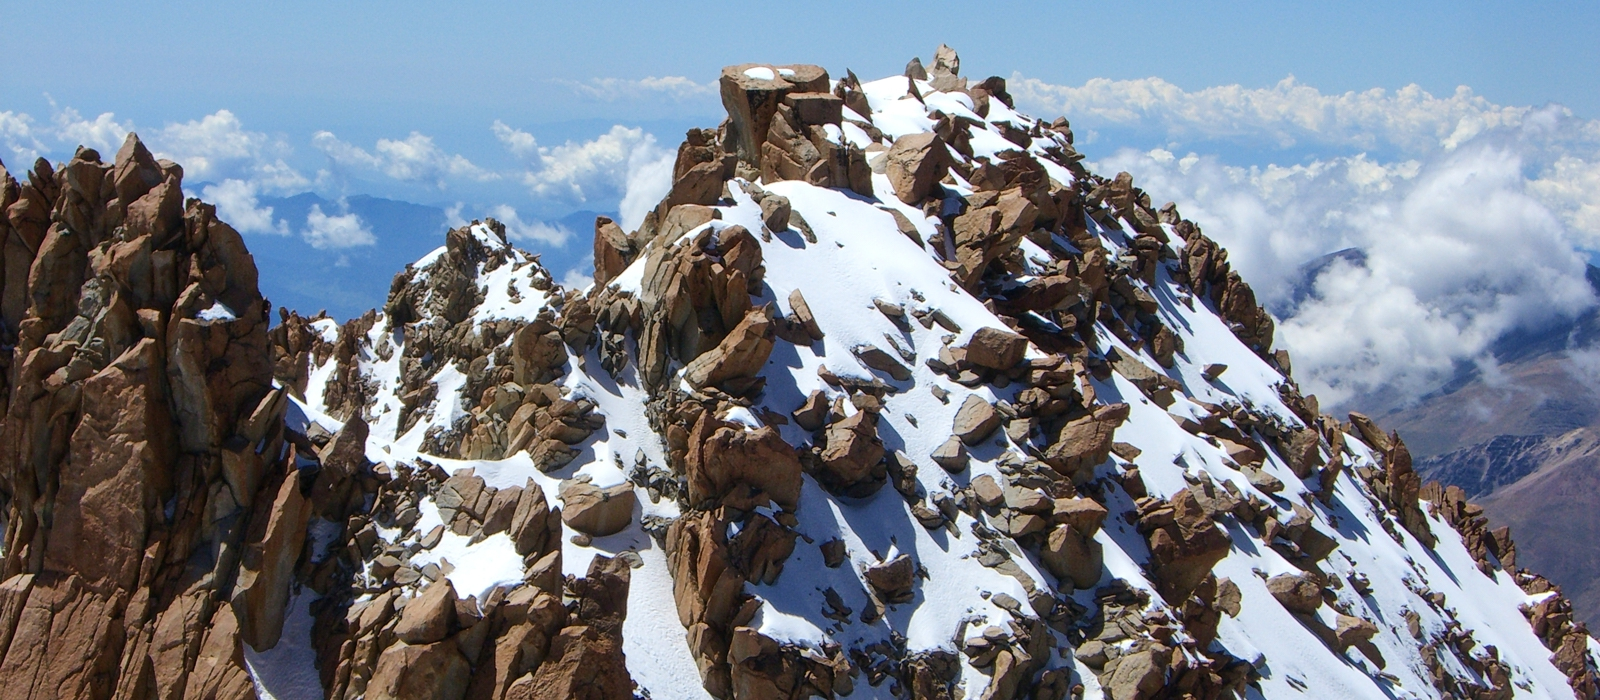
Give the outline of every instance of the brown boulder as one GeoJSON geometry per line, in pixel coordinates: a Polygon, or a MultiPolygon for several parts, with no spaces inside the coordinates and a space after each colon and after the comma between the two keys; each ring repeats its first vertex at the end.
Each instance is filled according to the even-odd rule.
{"type": "Polygon", "coordinates": [[[1065,424],[1058,433],[1056,441],[1046,449],[1043,459],[1060,473],[1073,478],[1075,482],[1081,483],[1092,478],[1094,469],[1109,458],[1114,441],[1114,432],[1128,416],[1128,406],[1124,404],[1098,407],[1093,414],[1076,419],[1065,424]]]}
{"type": "Polygon", "coordinates": [[[1315,471],[1325,463],[1321,455],[1319,434],[1315,429],[1303,428],[1292,432],[1285,442],[1284,456],[1292,472],[1298,477],[1304,479],[1311,477],[1315,471]]]}
{"type": "Polygon", "coordinates": [[[901,554],[888,561],[868,567],[863,576],[882,602],[889,604],[910,602],[914,597],[915,568],[914,563],[907,554],[901,554]]]}
{"type": "Polygon", "coordinates": [[[115,157],[112,178],[117,198],[123,205],[131,204],[155,187],[163,182],[165,176],[155,158],[134,132],[128,132],[115,157]]]}
{"type": "Polygon", "coordinates": [[[974,495],[982,506],[989,508],[999,507],[1004,502],[1004,489],[991,474],[983,474],[973,479],[970,485],[974,495]]]}
{"type": "Polygon", "coordinates": [[[802,124],[811,125],[840,124],[842,120],[843,99],[831,93],[825,92],[798,92],[786,95],[782,103],[791,108],[794,114],[802,124]]]}
{"type": "Polygon", "coordinates": [[[930,71],[932,75],[958,75],[960,68],[960,60],[954,49],[944,44],[940,44],[935,53],[934,63],[930,71]]]}
{"type": "Polygon", "coordinates": [[[763,225],[768,231],[779,232],[788,230],[790,216],[792,209],[789,199],[780,195],[768,194],[761,201],[760,206],[763,225]]]}
{"type": "Polygon", "coordinates": [[[1154,697],[1165,685],[1167,668],[1171,660],[1171,649],[1154,643],[1151,647],[1123,656],[1107,681],[1103,683],[1110,700],[1144,700],[1154,697]]]}
{"type": "Polygon", "coordinates": [[[708,206],[716,204],[720,198],[724,181],[724,166],[719,162],[708,162],[695,165],[674,181],[668,194],[659,207],[670,212],[675,207],[682,205],[699,205],[708,206]]]}
{"type": "Polygon", "coordinates": [[[431,700],[459,700],[464,697],[471,678],[471,667],[459,650],[455,640],[446,640],[424,645],[395,644],[384,650],[378,660],[372,677],[366,687],[366,696],[372,698],[392,698],[398,700],[424,699],[431,700]]]}
{"type": "Polygon", "coordinates": [[[634,252],[625,232],[609,217],[601,216],[596,218],[594,240],[594,261],[595,269],[594,278],[596,285],[603,286],[619,275],[632,261],[634,252]]]}
{"type": "Polygon", "coordinates": [[[1230,552],[1232,544],[1230,536],[1208,517],[1203,507],[1187,489],[1176,493],[1169,505],[1152,498],[1141,500],[1139,529],[1146,534],[1151,553],[1151,568],[1158,592],[1170,603],[1178,604],[1187,599],[1197,586],[1210,575],[1212,567],[1230,552]]]}
{"type": "Polygon", "coordinates": [[[1061,524],[1051,530],[1040,553],[1040,557],[1046,568],[1063,582],[1071,582],[1074,588],[1085,589],[1094,587],[1100,579],[1103,561],[1103,546],[1093,538],[1092,533],[1086,535],[1071,524],[1061,524]]]}
{"type": "MultiPolygon", "coordinates": [[[[698,203],[677,204],[668,209],[660,225],[659,236],[666,242],[674,241],[684,234],[709,222],[720,218],[720,212],[711,206],[698,203]]],[[[720,194],[720,183],[717,190],[720,194]]]]}
{"type": "Polygon", "coordinates": [[[457,602],[456,593],[449,579],[441,579],[425,587],[421,594],[407,602],[393,631],[399,639],[407,644],[418,645],[428,644],[439,641],[448,636],[456,620],[455,610],[457,602]]]}
{"type": "Polygon", "coordinates": [[[1264,457],[1255,445],[1237,442],[1226,438],[1216,438],[1219,447],[1238,465],[1260,465],[1264,457]]]}
{"type": "Polygon", "coordinates": [[[691,432],[688,452],[685,460],[690,502],[695,505],[716,502],[745,510],[775,502],[787,511],[797,508],[803,480],[801,466],[795,450],[771,426],[752,430],[718,420],[707,411],[701,415],[691,432]]]}
{"type": "Polygon", "coordinates": [[[931,459],[946,471],[952,473],[959,473],[967,468],[969,461],[969,456],[961,440],[953,435],[932,452],[931,459]]]}
{"type": "Polygon", "coordinates": [[[1083,497],[1054,499],[1051,517],[1053,522],[1072,525],[1077,531],[1091,536],[1098,531],[1104,522],[1108,513],[1105,507],[1091,499],[1083,497]]]}
{"type": "Polygon", "coordinates": [[[684,378],[692,386],[698,388],[717,385],[731,379],[756,376],[765,364],[772,351],[774,330],[770,305],[747,311],[740,323],[714,348],[689,362],[683,371],[684,378]]]}
{"type": "MultiPolygon", "coordinates": [[[[809,341],[814,342],[825,337],[800,289],[796,288],[788,297],[791,313],[787,322],[797,330],[804,333],[806,340],[801,340],[802,343],[809,341]]],[[[797,336],[795,340],[800,340],[797,336]]]]}
{"type": "Polygon", "coordinates": [[[252,542],[245,550],[232,603],[241,628],[240,638],[259,652],[275,647],[280,638],[292,577],[304,543],[311,513],[310,504],[301,493],[297,476],[292,474],[284,478],[269,509],[258,514],[252,527],[252,542]]]}
{"type": "Polygon", "coordinates": [[[1375,624],[1367,620],[1340,613],[1337,617],[1335,636],[1341,651],[1368,641],[1380,631],[1375,624]]]}
{"type": "Polygon", "coordinates": [[[1303,614],[1312,614],[1323,604],[1322,587],[1305,575],[1287,573],[1271,577],[1267,582],[1268,590],[1276,600],[1291,612],[1303,614]]]}
{"type": "Polygon", "coordinates": [[[485,536],[489,536],[509,530],[514,518],[518,504],[522,496],[522,488],[514,486],[496,490],[491,498],[482,523],[482,531],[485,536]]]}
{"type": "Polygon", "coordinates": [[[552,378],[552,370],[564,364],[567,358],[567,351],[560,332],[547,322],[536,321],[521,328],[512,338],[512,358],[513,380],[520,385],[540,384],[552,378]]]}
{"type": "Polygon", "coordinates": [[[974,332],[966,347],[968,360],[977,365],[1001,371],[1009,370],[1022,361],[1028,346],[1028,340],[1019,334],[987,326],[978,329],[974,332]]]}
{"type": "Polygon", "coordinates": [[[632,521],[634,507],[638,504],[632,483],[625,482],[614,486],[602,488],[583,482],[574,482],[565,485],[559,495],[563,503],[562,518],[566,525],[582,533],[594,536],[605,536],[614,534],[626,528],[632,521]]]}
{"type": "Polygon", "coordinates": [[[925,132],[903,136],[896,140],[885,156],[885,171],[897,197],[904,203],[916,206],[931,195],[948,170],[951,159],[944,142],[938,135],[931,132],[925,132]]]}
{"type": "Polygon", "coordinates": [[[468,470],[450,477],[439,489],[435,496],[441,519],[446,526],[450,526],[458,515],[464,515],[471,520],[481,522],[492,497],[487,490],[484,480],[468,470]]]}
{"type": "Polygon", "coordinates": [[[919,57],[913,57],[908,63],[904,71],[904,76],[913,80],[928,80],[928,74],[919,57]]]}
{"type": "Polygon", "coordinates": [[[1360,435],[1361,440],[1378,453],[1386,453],[1393,447],[1393,439],[1390,435],[1386,434],[1367,416],[1358,412],[1351,412],[1348,416],[1352,425],[1360,435]]]}
{"type": "Polygon", "coordinates": [[[1218,581],[1217,595],[1214,602],[1216,608],[1232,617],[1237,617],[1242,610],[1242,593],[1237,584],[1225,577],[1218,581]]]}
{"type": "Polygon", "coordinates": [[[1152,354],[1160,365],[1165,368],[1170,369],[1174,366],[1174,355],[1177,349],[1178,338],[1167,326],[1161,326],[1157,331],[1151,343],[1152,354]]]}
{"type": "Polygon", "coordinates": [[[867,411],[861,411],[829,425],[824,434],[825,444],[820,453],[817,479],[824,487],[837,494],[855,497],[864,497],[876,491],[887,479],[887,469],[883,462],[885,450],[877,434],[877,415],[867,411]]]}
{"type": "Polygon", "coordinates": [[[909,381],[913,376],[912,371],[893,356],[875,345],[866,344],[853,347],[852,352],[861,363],[872,369],[887,374],[896,381],[909,381]]]}
{"type": "Polygon", "coordinates": [[[780,525],[775,521],[763,515],[755,515],[745,520],[737,535],[730,538],[728,545],[728,553],[734,566],[744,573],[751,583],[771,584],[777,581],[787,559],[794,551],[798,533],[780,525]]]}
{"type": "Polygon", "coordinates": [[[820,429],[827,421],[831,408],[824,393],[820,390],[814,390],[808,396],[803,404],[791,413],[797,425],[808,431],[814,431],[820,429]]]}
{"type": "Polygon", "coordinates": [[[1002,419],[991,403],[974,394],[969,395],[958,410],[952,425],[952,434],[966,445],[975,445],[984,441],[1000,426],[1002,419]]]}
{"type": "Polygon", "coordinates": [[[154,236],[156,240],[164,240],[182,226],[183,204],[181,185],[176,177],[168,176],[165,180],[137,200],[127,206],[125,221],[128,231],[135,236],[146,235],[154,236]]]}
{"type": "Polygon", "coordinates": [[[551,511],[544,492],[537,483],[529,479],[521,490],[507,532],[518,554],[525,557],[531,554],[560,548],[558,543],[554,542],[551,533],[551,511]]]}
{"type": "Polygon", "coordinates": [[[1002,497],[1006,507],[1011,510],[1025,513],[1049,515],[1053,508],[1053,502],[1048,496],[1036,489],[1023,486],[1014,483],[1004,487],[1002,497]]]}
{"type": "Polygon", "coordinates": [[[1388,486],[1387,501],[1405,528],[1425,546],[1431,549],[1436,542],[1426,515],[1422,511],[1419,499],[1423,481],[1413,468],[1411,455],[1404,442],[1395,436],[1384,460],[1385,474],[1388,486]]]}
{"type": "Polygon", "coordinates": [[[827,92],[828,76],[825,70],[817,66],[805,65],[775,66],[760,64],[741,64],[723,68],[719,83],[721,99],[729,117],[729,136],[733,141],[732,145],[740,160],[759,169],[762,164],[762,146],[770,130],[774,115],[786,96],[792,92],[827,92]]]}

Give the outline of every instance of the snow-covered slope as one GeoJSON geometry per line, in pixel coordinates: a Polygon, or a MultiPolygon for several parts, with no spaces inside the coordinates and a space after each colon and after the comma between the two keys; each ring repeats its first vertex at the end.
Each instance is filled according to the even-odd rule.
{"type": "MultiPolygon", "coordinates": [[[[1068,127],[1014,113],[999,78],[969,85],[944,48],[933,68],[873,82],[831,81],[816,67],[738,66],[725,71],[722,89],[732,117],[721,129],[693,133],[680,152],[672,193],[635,233],[602,219],[596,233],[597,285],[564,291],[493,222],[472,224],[397,278],[387,309],[346,325],[291,317],[280,331],[280,379],[300,392],[310,435],[359,416],[369,428],[365,452],[386,482],[350,555],[356,570],[349,598],[349,648],[331,685],[335,697],[354,697],[395,647],[378,630],[405,623],[399,612],[368,627],[360,616],[426,598],[429,580],[444,579],[484,617],[523,588],[580,601],[598,556],[629,564],[620,651],[639,697],[860,697],[1568,697],[1593,693],[1594,645],[1543,579],[1499,567],[1509,548],[1459,496],[1417,484],[1403,444],[1364,421],[1323,417],[1287,376],[1288,356],[1270,351],[1271,323],[1215,244],[1170,207],[1156,211],[1125,175],[1108,181],[1081,168],[1068,127]],[[538,505],[560,510],[530,526],[538,505]]],[[[471,676],[504,672],[487,650],[468,660],[471,676]]],[[[288,673],[297,661],[251,659],[257,674],[288,673]]],[[[553,649],[525,671],[537,675],[563,657],[553,649]]],[[[482,631],[499,650],[505,625],[482,631]]]]}

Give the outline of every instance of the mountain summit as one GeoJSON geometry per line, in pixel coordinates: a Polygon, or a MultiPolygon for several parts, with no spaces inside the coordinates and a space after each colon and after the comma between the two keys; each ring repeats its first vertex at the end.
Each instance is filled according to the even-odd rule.
{"type": "Polygon", "coordinates": [[[808,698],[1596,697],[1596,647],[1556,587],[1514,564],[1515,544],[1457,490],[1421,483],[1404,442],[1359,414],[1337,420],[1295,387],[1287,353],[1272,349],[1273,321],[1215,243],[1170,205],[1157,209],[1126,173],[1107,179],[1086,171],[1065,119],[1047,123],[1015,112],[1003,79],[968,82],[955,52],[942,45],[929,65],[872,83],[805,65],[740,64],[722,71],[723,125],[686,134],[666,197],[633,232],[602,216],[594,225],[595,283],[566,290],[492,219],[447,232],[444,245],[395,276],[385,307],[343,324],[281,310],[274,327],[242,240],[208,205],[181,197],[181,167],[154,160],[133,135],[109,165],[87,148],[58,169],[40,160],[21,185],[5,174],[0,320],[7,348],[0,479],[7,521],[0,589],[0,687],[16,698],[808,698]]]}

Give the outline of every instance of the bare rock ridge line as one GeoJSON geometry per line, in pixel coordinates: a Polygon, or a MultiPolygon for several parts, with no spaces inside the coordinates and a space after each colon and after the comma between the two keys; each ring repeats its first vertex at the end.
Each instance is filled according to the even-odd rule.
{"type": "Polygon", "coordinates": [[[594,226],[595,285],[566,290],[493,219],[448,231],[442,248],[396,275],[385,307],[343,324],[282,310],[274,327],[244,240],[205,203],[182,197],[180,166],[155,159],[132,134],[110,164],[88,148],[56,167],[41,159],[20,183],[0,166],[0,495],[6,530],[0,565],[0,688],[14,698],[249,699],[299,668],[326,698],[634,698],[1211,698],[1302,694],[1318,682],[1372,696],[1495,698],[1600,694],[1588,631],[1552,583],[1515,565],[1515,544],[1456,488],[1421,482],[1404,442],[1364,416],[1329,417],[1290,380],[1288,353],[1271,348],[1274,322],[1216,244],[1172,205],[1157,208],[1126,172],[1108,179],[1086,171],[1065,118],[1046,123],[1016,113],[1002,78],[968,82],[955,52],[941,45],[931,63],[872,84],[807,65],[742,64],[721,72],[726,122],[685,135],[668,194],[633,232],[602,216],[594,226]]]}
{"type": "MultiPolygon", "coordinates": [[[[597,688],[627,680],[618,647],[628,569],[596,559],[591,576],[571,584],[581,603],[573,612],[562,605],[556,536],[561,520],[536,486],[476,492],[460,511],[514,536],[516,550],[549,575],[480,603],[455,598],[447,583],[432,585],[399,615],[396,589],[351,608],[353,554],[374,539],[371,517],[425,487],[471,491],[456,480],[371,464],[367,459],[368,426],[355,414],[333,435],[286,414],[306,379],[291,368],[297,352],[348,358],[352,343],[311,343],[292,318],[272,330],[243,239],[206,204],[182,197],[180,166],[155,159],[132,134],[111,164],[87,148],[57,169],[40,159],[21,185],[3,170],[4,317],[5,411],[0,431],[0,490],[6,504],[6,532],[0,600],[0,675],[9,698],[230,698],[256,695],[244,649],[268,650],[280,644],[291,588],[313,590],[325,604],[315,607],[323,684],[332,695],[430,698],[440,683],[473,688],[477,697],[530,697],[533,668],[572,684],[590,675],[597,688]],[[307,530],[335,533],[321,542],[307,530]]],[[[524,327],[531,380],[542,377],[545,350],[532,325],[524,327]]],[[[361,387],[351,385],[335,403],[362,407],[361,387]]],[[[584,425],[581,413],[554,400],[560,418],[584,425]]],[[[483,256],[484,250],[453,245],[452,256],[483,256]]],[[[471,279],[436,275],[435,285],[462,285],[471,279]]],[[[408,300],[397,294],[392,314],[408,300]]]]}

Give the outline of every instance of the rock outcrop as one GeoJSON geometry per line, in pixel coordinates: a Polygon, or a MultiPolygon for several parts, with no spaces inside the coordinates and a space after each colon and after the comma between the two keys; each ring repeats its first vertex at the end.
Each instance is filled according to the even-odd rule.
{"type": "Polygon", "coordinates": [[[290,582],[310,510],[284,422],[283,392],[274,389],[267,347],[268,309],[256,286],[256,268],[238,233],[216,217],[213,207],[182,196],[182,168],[155,158],[132,133],[111,162],[85,148],[57,169],[40,159],[22,187],[3,174],[7,204],[4,292],[9,375],[0,440],[0,498],[7,508],[3,572],[7,611],[0,677],[18,698],[106,697],[151,691],[169,697],[249,693],[240,645],[269,649],[278,642],[290,582]]]}

